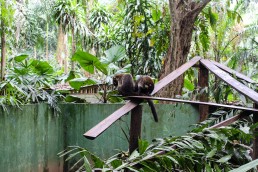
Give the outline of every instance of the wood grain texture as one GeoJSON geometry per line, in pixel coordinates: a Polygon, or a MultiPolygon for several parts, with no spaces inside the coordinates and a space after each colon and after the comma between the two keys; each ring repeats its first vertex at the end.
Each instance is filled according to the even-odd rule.
{"type": "Polygon", "coordinates": [[[210,71],[216,75],[218,77],[229,85],[242,94],[246,96],[253,101],[258,104],[258,93],[241,83],[234,78],[230,76],[230,75],[219,68],[210,61],[206,59],[200,59],[201,63],[210,71]]]}

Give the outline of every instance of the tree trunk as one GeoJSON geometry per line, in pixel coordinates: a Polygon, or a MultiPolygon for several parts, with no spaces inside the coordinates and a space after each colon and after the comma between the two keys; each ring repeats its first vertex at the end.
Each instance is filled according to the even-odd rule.
{"type": "Polygon", "coordinates": [[[48,36],[49,32],[49,24],[47,20],[46,27],[46,61],[50,60],[49,59],[49,52],[48,48],[49,50],[49,46],[48,43],[49,45],[49,40],[48,36]]]}
{"type": "MultiPolygon", "coordinates": [[[[171,19],[170,41],[170,45],[166,56],[164,62],[164,66],[161,71],[159,79],[163,78],[176,69],[186,62],[188,54],[190,49],[193,29],[196,18],[204,7],[205,7],[210,0],[203,0],[199,2],[194,2],[194,0],[189,0],[185,1],[179,0],[169,0],[169,4],[171,19]]],[[[159,96],[164,97],[169,97],[173,98],[177,95],[181,95],[184,82],[183,76],[180,77],[163,89],[159,94],[159,96]]]]}
{"type": "MultiPolygon", "coordinates": [[[[71,55],[73,56],[76,50],[76,37],[74,28],[71,29],[72,33],[72,51],[71,55]]],[[[75,62],[73,61],[71,61],[71,71],[75,71],[75,62]]]]}
{"type": "Polygon", "coordinates": [[[5,76],[6,60],[6,43],[5,28],[5,23],[3,15],[3,4],[1,4],[1,10],[2,8],[1,12],[2,16],[1,17],[1,81],[3,81],[5,76]]]}
{"type": "Polygon", "coordinates": [[[63,29],[61,23],[59,26],[58,35],[57,46],[56,59],[59,65],[60,63],[61,67],[63,63],[62,62],[62,56],[64,45],[64,34],[63,29]]]}
{"type": "Polygon", "coordinates": [[[1,39],[1,81],[3,81],[5,76],[6,60],[6,39],[5,34],[4,23],[2,19],[2,21],[1,24],[2,22],[1,28],[2,32],[1,39]]]}
{"type": "Polygon", "coordinates": [[[64,34],[63,45],[63,50],[64,48],[63,55],[63,59],[62,57],[63,61],[64,69],[64,73],[67,74],[68,72],[68,52],[69,54],[68,49],[68,44],[67,46],[68,42],[68,35],[66,34],[64,34]]]}

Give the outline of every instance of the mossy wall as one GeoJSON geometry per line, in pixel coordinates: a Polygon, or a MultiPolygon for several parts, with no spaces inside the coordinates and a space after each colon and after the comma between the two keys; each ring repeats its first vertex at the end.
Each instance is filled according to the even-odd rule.
{"type": "MultiPolygon", "coordinates": [[[[56,171],[67,171],[67,166],[63,166],[63,159],[58,157],[57,154],[68,146],[77,145],[86,148],[101,157],[106,158],[116,153],[120,150],[128,150],[128,143],[122,129],[128,133],[130,122],[130,115],[125,115],[102,134],[94,140],[89,140],[83,137],[84,133],[117,109],[123,104],[60,104],[61,113],[56,113],[45,104],[39,104],[37,105],[29,105],[21,106],[21,109],[12,107],[8,107],[8,112],[0,111],[0,150],[1,154],[0,161],[0,171],[8,172],[43,171],[55,172],[56,171]]],[[[142,138],[150,141],[157,137],[164,137],[172,135],[181,135],[186,133],[191,128],[191,124],[197,123],[199,118],[197,109],[190,105],[177,104],[169,105],[155,105],[159,116],[159,123],[155,123],[148,105],[143,104],[142,138]]]]}

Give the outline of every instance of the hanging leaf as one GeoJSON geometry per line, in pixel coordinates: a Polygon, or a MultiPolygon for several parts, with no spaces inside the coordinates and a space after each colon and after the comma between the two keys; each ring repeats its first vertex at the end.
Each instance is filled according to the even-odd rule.
{"type": "Polygon", "coordinates": [[[24,54],[18,56],[16,56],[11,59],[10,60],[14,59],[16,62],[20,62],[26,59],[27,57],[28,59],[28,55],[24,54]]]}
{"type": "Polygon", "coordinates": [[[31,65],[33,67],[33,71],[38,74],[40,75],[47,74],[52,74],[54,71],[53,67],[47,62],[45,61],[36,60],[32,60],[31,65]]]}
{"type": "Polygon", "coordinates": [[[73,61],[77,61],[81,66],[83,69],[92,74],[94,73],[94,69],[95,67],[103,73],[107,75],[107,72],[106,65],[102,64],[97,57],[89,53],[81,51],[79,51],[75,53],[72,58],[73,61]]]}
{"type": "Polygon", "coordinates": [[[120,45],[116,45],[114,46],[113,46],[109,49],[104,52],[106,56],[106,57],[103,62],[107,64],[108,64],[120,61],[121,60],[126,57],[125,47],[124,47],[120,45]]]}
{"type": "Polygon", "coordinates": [[[65,98],[65,102],[78,103],[85,103],[85,100],[76,96],[74,96],[70,95],[65,98]]]}
{"type": "Polygon", "coordinates": [[[139,139],[138,141],[139,147],[139,151],[140,155],[143,154],[148,147],[149,145],[148,141],[139,139]]]}
{"type": "Polygon", "coordinates": [[[232,155],[227,155],[223,157],[218,160],[217,161],[217,162],[222,163],[223,163],[227,162],[231,159],[232,155]]]}
{"type": "Polygon", "coordinates": [[[83,159],[84,161],[84,167],[86,172],[91,172],[92,170],[91,166],[86,156],[85,155],[83,159]]]}
{"type": "Polygon", "coordinates": [[[250,162],[244,165],[243,165],[236,169],[229,171],[230,172],[245,172],[252,169],[257,167],[258,165],[258,159],[255,160],[250,162]]]}
{"type": "Polygon", "coordinates": [[[70,71],[66,79],[65,78],[65,82],[67,82],[75,78],[76,76],[75,77],[75,72],[74,71],[70,71]]]}
{"type": "Polygon", "coordinates": [[[195,90],[193,89],[195,88],[193,83],[191,83],[191,81],[185,78],[184,81],[184,87],[189,90],[191,91],[195,90]]]}
{"type": "Polygon", "coordinates": [[[215,32],[216,28],[215,30],[217,24],[218,18],[218,14],[213,12],[210,6],[209,8],[209,20],[212,28],[215,32]]]}
{"type": "Polygon", "coordinates": [[[91,85],[96,84],[96,81],[93,80],[88,78],[76,78],[69,81],[70,86],[77,90],[78,90],[83,86],[87,85],[91,85]]]}
{"type": "Polygon", "coordinates": [[[206,158],[211,158],[216,154],[217,150],[217,148],[215,148],[211,150],[206,156],[206,158]]]}

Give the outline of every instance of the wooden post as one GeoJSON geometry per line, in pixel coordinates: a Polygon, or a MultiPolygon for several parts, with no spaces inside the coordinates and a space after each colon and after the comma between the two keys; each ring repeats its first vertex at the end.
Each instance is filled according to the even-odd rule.
{"type": "MultiPolygon", "coordinates": [[[[199,66],[198,81],[198,85],[201,92],[205,87],[208,88],[209,75],[209,71],[205,68],[205,66],[200,63],[199,66]]],[[[208,116],[209,112],[209,106],[207,105],[199,105],[200,122],[206,120],[208,116]]],[[[203,102],[208,102],[208,89],[207,91],[203,91],[200,95],[200,101],[203,102]]]]}
{"type": "MultiPolygon", "coordinates": [[[[253,152],[252,159],[254,160],[258,158],[258,128],[255,129],[253,135],[254,133],[253,148],[253,152]]],[[[258,121],[258,112],[253,112],[253,123],[257,123],[258,121]]],[[[258,109],[256,108],[258,108],[258,104],[254,103],[254,108],[258,109]]]]}
{"type": "Polygon", "coordinates": [[[141,105],[137,105],[131,112],[131,116],[130,131],[129,149],[129,151],[130,155],[132,152],[138,148],[138,140],[141,136],[141,130],[142,114],[142,107],[141,105]]]}

